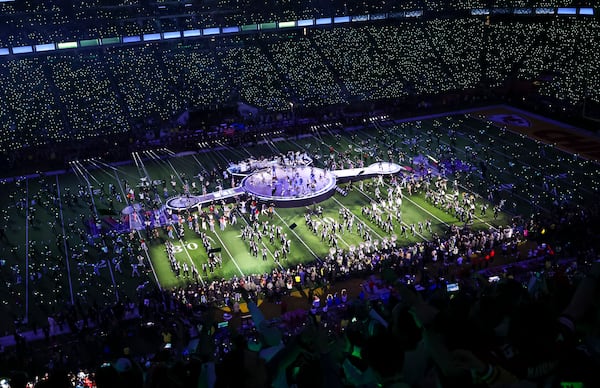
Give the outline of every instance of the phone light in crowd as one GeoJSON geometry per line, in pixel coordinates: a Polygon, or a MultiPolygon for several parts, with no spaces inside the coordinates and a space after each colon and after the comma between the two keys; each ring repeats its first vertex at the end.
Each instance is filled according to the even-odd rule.
{"type": "Polygon", "coordinates": [[[584,386],[583,382],[561,382],[560,385],[561,388],[584,388],[584,386]]]}
{"type": "Polygon", "coordinates": [[[353,345],[352,356],[356,357],[360,359],[362,358],[361,349],[359,346],[353,345]]]}
{"type": "Polygon", "coordinates": [[[447,292],[455,292],[459,291],[459,287],[458,283],[450,283],[448,284],[447,285],[447,292]]]}

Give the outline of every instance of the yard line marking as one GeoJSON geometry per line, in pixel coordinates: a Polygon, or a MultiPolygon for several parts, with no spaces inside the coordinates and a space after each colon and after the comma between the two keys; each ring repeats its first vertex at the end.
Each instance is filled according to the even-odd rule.
{"type": "MultiPolygon", "coordinates": [[[[173,229],[180,243],[183,253],[184,251],[189,262],[192,266],[192,268],[197,268],[195,265],[187,247],[177,228],[174,227],[173,229]]],[[[182,183],[179,173],[177,171],[169,161],[164,161],[158,157],[154,158],[153,156],[153,161],[156,162],[167,171],[170,170],[162,165],[168,163],[173,171],[177,176],[182,183]]],[[[148,179],[152,180],[144,164],[140,159],[140,166],[144,171],[148,179]]],[[[198,277],[202,285],[206,285],[204,281],[198,270],[198,277]]],[[[171,226],[173,223],[173,219],[169,217],[168,221],[171,226]]],[[[163,204],[163,200],[159,196],[159,203],[163,204]]],[[[151,264],[151,260],[147,252],[146,255],[151,264]]]]}
{"type": "Polygon", "coordinates": [[[222,247],[222,249],[223,247],[230,257],[233,263],[236,267],[240,273],[242,277],[245,277],[245,275],[241,269],[238,265],[237,262],[234,257],[228,249],[220,237],[215,231],[214,233],[218,240],[220,241],[222,247]]]}
{"type": "Polygon", "coordinates": [[[29,200],[28,179],[26,179],[26,203],[25,210],[26,214],[25,219],[25,265],[26,263],[25,272],[26,275],[25,280],[25,319],[28,320],[29,304],[29,227],[28,229],[29,221],[29,200]]]}
{"type": "MultiPolygon", "coordinates": [[[[474,213],[474,218],[478,220],[489,227],[493,229],[497,230],[499,229],[495,226],[489,223],[478,216],[476,210],[474,213]]],[[[483,197],[476,192],[469,191],[467,187],[462,185],[463,184],[459,184],[459,187],[463,188],[465,192],[474,195],[475,197],[482,198],[483,202],[484,201],[492,203],[490,201],[486,201],[483,197]]],[[[499,211],[502,211],[501,207],[499,211]]]]}
{"type": "MultiPolygon", "coordinates": [[[[187,245],[184,240],[183,240],[176,227],[173,227],[173,229],[176,235],[177,235],[177,239],[180,244],[182,248],[182,253],[183,251],[186,255],[192,267],[197,269],[190,254],[188,248],[187,250],[187,245]]],[[[199,272],[198,273],[198,278],[204,287],[205,283],[201,276],[199,272]]],[[[172,219],[168,219],[170,225],[174,225],[172,219]]],[[[150,262],[151,262],[148,253],[147,256],[150,262]]],[[[138,233],[139,235],[139,230],[138,233]]]]}
{"type": "Polygon", "coordinates": [[[97,208],[95,202],[93,190],[90,182],[85,173],[84,168],[78,161],[73,162],[74,170],[74,171],[76,175],[81,175],[86,184],[86,187],[90,195],[90,199],[92,204],[93,212],[94,210],[95,215],[98,215],[97,208]]]}
{"type": "MultiPolygon", "coordinates": [[[[405,196],[404,197],[406,198],[412,203],[423,211],[439,221],[443,224],[447,226],[449,226],[449,224],[448,224],[416,203],[410,199],[405,196]]],[[[357,217],[359,221],[363,222],[363,224],[367,226],[369,229],[377,234],[370,226],[364,223],[361,219],[357,217]]],[[[359,191],[368,198],[372,200],[374,199],[372,198],[364,192],[360,190],[357,191],[359,191]]],[[[321,139],[321,143],[329,147],[329,145],[323,141],[321,139]]],[[[407,224],[402,221],[401,220],[401,224],[408,226],[408,224],[407,224]]],[[[421,234],[417,233],[418,234],[425,240],[427,240],[421,234]]],[[[357,145],[353,140],[352,142],[356,147],[357,145]]],[[[338,151],[334,149],[335,153],[339,153],[338,151]]],[[[335,201],[339,203],[339,201],[338,200],[334,198],[335,201]]],[[[371,138],[374,138],[372,137],[367,134],[365,134],[371,138]]],[[[386,185],[390,186],[390,185],[386,183],[386,185]]],[[[296,144],[295,141],[294,144],[296,144]]]]}
{"type": "MultiPolygon", "coordinates": [[[[185,253],[188,259],[193,267],[191,268],[196,268],[197,276],[203,286],[205,286],[205,283],[200,274],[200,272],[196,267],[190,254],[189,255],[189,251],[187,248],[187,244],[185,244],[183,239],[179,236],[178,232],[174,232],[178,235],[178,240],[183,249],[182,249],[185,253]]],[[[176,228],[173,229],[176,230],[176,228]]]]}
{"type": "Polygon", "coordinates": [[[333,196],[331,198],[342,207],[347,210],[351,212],[357,221],[362,223],[363,225],[369,229],[376,235],[381,239],[384,237],[380,235],[380,234],[369,225],[366,222],[356,215],[349,209],[333,196]]]}
{"type": "MultiPolygon", "coordinates": [[[[191,255],[187,248],[187,244],[183,244],[183,241],[176,228],[174,226],[175,233],[189,261],[192,266],[192,268],[196,267],[193,260],[191,255]]],[[[144,163],[141,158],[139,162],[142,169],[143,169],[144,173],[148,179],[152,181],[152,179],[149,174],[144,163]]],[[[158,276],[152,264],[152,259],[150,258],[150,254],[146,250],[146,257],[147,257],[155,277],[157,277],[157,283],[158,281],[158,276]]],[[[200,278],[200,282],[204,285],[204,281],[200,275],[200,272],[198,272],[198,277],[200,278]]],[[[168,222],[172,225],[174,219],[170,218],[168,222]]],[[[142,236],[141,235],[140,231],[136,229],[138,236],[142,236]]],[[[162,198],[159,197],[159,201],[161,204],[163,203],[162,198]]],[[[158,159],[158,161],[164,163],[162,160],[158,159]]]]}
{"type": "MultiPolygon", "coordinates": [[[[200,162],[196,156],[197,155],[192,155],[192,156],[195,161],[202,169],[204,173],[207,173],[207,171],[204,165],[203,166],[201,162],[200,162]]],[[[201,174],[197,174],[196,176],[200,175],[201,174]]]]}
{"type": "MultiPolygon", "coordinates": [[[[183,187],[184,182],[179,173],[175,168],[169,159],[172,156],[168,155],[168,156],[164,158],[159,155],[153,150],[149,151],[145,151],[146,154],[150,156],[151,160],[155,162],[159,162],[159,164],[168,164],[170,168],[170,169],[164,166],[162,166],[166,172],[173,172],[177,179],[182,185],[183,187]]],[[[172,175],[174,174],[169,174],[172,175]]]]}
{"type": "MultiPolygon", "coordinates": [[[[185,253],[192,267],[197,269],[190,254],[186,244],[179,233],[177,228],[173,226],[173,229],[175,233],[182,248],[182,252],[186,252],[185,253]]],[[[201,276],[199,270],[198,273],[198,278],[204,287],[205,283],[201,276]]],[[[167,219],[169,223],[169,225],[173,225],[173,221],[171,217],[170,219],[167,219]]],[[[162,203],[162,199],[160,202],[162,203]]]]}
{"type": "MultiPolygon", "coordinates": [[[[335,228],[333,228],[334,234],[336,237],[348,247],[352,246],[349,244],[341,237],[342,235],[337,232],[335,228]]],[[[334,218],[330,217],[323,217],[323,223],[328,225],[331,226],[331,223],[335,223],[336,222],[334,218]]]]}
{"type": "Polygon", "coordinates": [[[64,251],[65,249],[65,258],[68,276],[68,280],[71,300],[71,304],[74,304],[74,298],[72,284],[71,274],[69,260],[69,254],[66,237],[67,235],[65,230],[62,203],[60,184],[59,185],[58,175],[55,175],[56,180],[59,208],[59,212],[61,223],[64,251]]]}
{"type": "MultiPolygon", "coordinates": [[[[539,168],[536,164],[532,164],[524,162],[522,158],[515,160],[519,163],[538,172],[543,174],[545,172],[543,168],[539,168]]],[[[492,134],[490,135],[486,131],[486,135],[492,136],[496,141],[501,142],[507,145],[513,145],[513,143],[506,140],[506,138],[502,136],[496,136],[492,134]]],[[[501,147],[487,147],[490,151],[501,155],[505,157],[512,158],[512,156],[508,155],[501,151],[501,147]]],[[[477,129],[472,125],[464,122],[464,126],[471,129],[475,133],[477,133],[477,129]]],[[[537,147],[538,154],[541,149],[548,144],[544,143],[536,143],[537,147]]],[[[573,183],[569,180],[564,179],[562,183],[566,184],[573,188],[574,187],[573,183]]],[[[593,193],[585,187],[580,187],[579,189],[590,194],[593,193]]],[[[528,135],[525,135],[526,138],[531,141],[536,139],[528,135]]],[[[552,162],[549,158],[544,156],[543,159],[547,162],[552,162]]],[[[483,160],[478,154],[476,159],[483,160]]],[[[562,151],[567,153],[571,154],[573,153],[561,150],[562,151]]],[[[457,133],[464,133],[463,131],[457,131],[457,133]]],[[[522,181],[525,180],[521,177],[518,178],[522,181]]],[[[515,131],[509,130],[510,133],[515,131]]]]}
{"type": "MultiPolygon", "coordinates": [[[[411,202],[411,203],[443,224],[448,227],[450,225],[442,220],[438,217],[432,213],[415,202],[407,196],[403,195],[402,199],[406,199],[411,202]]],[[[363,134],[375,141],[379,141],[378,140],[366,133],[365,134],[363,134]]],[[[383,129],[382,128],[378,126],[378,125],[375,121],[375,127],[379,130],[383,129]]],[[[384,181],[384,183],[388,188],[393,186],[388,183],[384,181]]],[[[352,141],[353,146],[358,146],[357,142],[352,141]]],[[[407,224],[401,221],[404,225],[408,225],[407,224]]],[[[363,195],[365,194],[363,191],[363,195]]]]}
{"type": "MultiPolygon", "coordinates": [[[[229,163],[229,162],[221,152],[217,150],[217,154],[225,163],[229,163]]],[[[234,257],[230,254],[230,256],[235,265],[243,276],[243,273],[237,263],[237,262],[234,257]]],[[[269,253],[273,258],[274,260],[274,255],[271,250],[267,248],[267,249],[269,253]]],[[[249,224],[244,216],[240,217],[245,220],[244,221],[248,226],[249,224]]],[[[222,245],[225,246],[216,232],[215,233],[221,242],[222,245]]],[[[261,243],[263,247],[267,247],[264,243],[261,238],[261,243]]],[[[196,158],[197,163],[202,167],[204,168],[199,162],[196,158]]],[[[280,266],[279,267],[283,268],[283,267],[280,263],[276,263],[280,266]]]]}
{"type": "MultiPolygon", "coordinates": [[[[121,185],[121,181],[119,179],[117,175],[117,169],[112,166],[102,163],[105,166],[112,169],[118,182],[121,192],[125,195],[124,191],[121,185]]],[[[158,285],[159,289],[161,288],[159,280],[158,280],[156,272],[154,268],[151,260],[148,253],[146,251],[146,256],[148,260],[154,274],[156,282],[158,285]]],[[[195,266],[187,249],[185,244],[182,243],[182,247],[188,257],[188,259],[195,268],[195,266]]],[[[142,166],[137,161],[134,157],[139,172],[146,169],[142,166]]],[[[205,285],[205,282],[199,272],[198,277],[202,285],[205,285]]],[[[178,241],[183,242],[179,235],[176,229],[175,232],[178,236],[178,241]]],[[[159,199],[160,203],[162,203],[162,199],[159,199]]],[[[139,230],[137,235],[140,236],[139,230]]],[[[131,176],[135,179],[136,177],[131,176]]]]}
{"type": "Polygon", "coordinates": [[[170,160],[166,160],[166,161],[169,165],[175,174],[182,185],[182,187],[185,183],[178,171],[177,171],[173,165],[170,160]]]}
{"type": "MultiPolygon", "coordinates": [[[[152,151],[143,151],[143,152],[150,161],[154,162],[154,163],[169,175],[174,175],[168,173],[172,172],[172,170],[165,166],[168,162],[161,159],[161,157],[154,152],[152,151]]],[[[145,166],[140,156],[139,166],[143,169],[146,178],[150,179],[149,175],[145,166]]]]}
{"type": "MultiPolygon", "coordinates": [[[[448,227],[450,225],[442,220],[426,209],[411,199],[407,196],[403,195],[403,199],[410,201],[413,205],[419,208],[439,221],[443,224],[448,227]]],[[[479,217],[475,211],[474,219],[476,219],[490,228],[496,229],[496,227],[490,224],[486,221],[479,217]]],[[[480,195],[465,189],[467,188],[459,184],[459,186],[463,188],[465,192],[480,197],[480,195]]],[[[384,181],[384,185],[389,189],[393,189],[392,185],[384,181]]]]}
{"type": "MultiPolygon", "coordinates": [[[[440,140],[440,142],[452,149],[456,150],[453,154],[458,155],[459,151],[458,147],[448,143],[446,141],[440,140]]],[[[509,194],[531,204],[531,200],[530,200],[523,196],[513,192],[509,194]]],[[[490,151],[507,157],[509,156],[503,153],[504,152],[499,151],[497,147],[491,147],[490,151]]],[[[377,129],[381,131],[385,129],[376,122],[374,124],[377,129]]],[[[427,153],[431,151],[424,147],[419,145],[419,149],[427,153]]],[[[375,141],[378,141],[374,137],[366,133],[364,135],[375,141]]],[[[532,166],[521,161],[520,163],[533,169],[537,169],[532,166]]],[[[489,223],[479,220],[490,227],[495,227],[489,223]]],[[[484,161],[486,159],[481,158],[478,153],[477,160],[484,161]]],[[[397,127],[391,131],[398,138],[396,131],[397,127]]],[[[521,176],[517,177],[520,181],[525,180],[521,176]]],[[[498,169],[494,164],[489,163],[487,164],[498,169]]],[[[474,128],[466,123],[466,126],[474,130],[474,128]]],[[[508,143],[502,139],[495,137],[497,139],[506,143],[508,143]]],[[[464,190],[467,192],[476,194],[478,194],[468,190],[464,190]]],[[[548,211],[545,207],[540,206],[541,209],[548,211]]],[[[460,131],[456,131],[459,133],[465,133],[460,131]]],[[[459,185],[466,188],[463,184],[459,185]]],[[[421,142],[417,142],[417,144],[421,144],[421,142]]],[[[500,174],[504,174],[501,171],[500,174]]],[[[479,219],[478,217],[475,218],[479,219]]]]}
{"type": "Polygon", "coordinates": [[[308,246],[304,240],[300,238],[300,236],[293,230],[295,229],[290,228],[288,223],[280,216],[276,210],[274,210],[274,214],[285,224],[296,237],[311,253],[315,259],[316,258],[318,261],[322,261],[320,257],[308,246]]]}
{"type": "MultiPolygon", "coordinates": [[[[358,190],[359,192],[368,198],[372,201],[375,201],[375,199],[371,197],[365,192],[359,189],[358,190]]],[[[415,232],[415,235],[417,235],[423,239],[425,241],[429,241],[425,236],[418,232],[415,232]]],[[[401,224],[406,226],[410,226],[410,225],[404,222],[405,221],[400,221],[401,224]]],[[[387,212],[387,209],[386,210],[387,212]]]]}
{"type": "MultiPolygon", "coordinates": [[[[433,218],[434,218],[439,221],[443,224],[448,227],[451,225],[447,223],[428,210],[424,208],[411,199],[407,196],[406,195],[402,195],[402,200],[406,200],[410,202],[415,206],[422,210],[424,212],[428,214],[433,218]]],[[[389,187],[394,187],[387,183],[384,180],[384,185],[385,185],[389,187]]]]}
{"type": "MultiPolygon", "coordinates": [[[[269,254],[270,254],[273,259],[274,262],[282,269],[283,269],[283,267],[279,261],[278,263],[275,259],[273,252],[267,247],[262,238],[261,237],[260,242],[265,249],[266,247],[269,254]]],[[[241,217],[244,221],[246,224],[246,225],[251,227],[243,214],[241,217]]],[[[239,237],[241,238],[241,234],[239,237]]]]}
{"type": "MultiPolygon", "coordinates": [[[[151,260],[149,256],[148,250],[145,250],[145,255],[148,260],[154,276],[157,286],[160,291],[162,291],[162,288],[160,283],[156,272],[151,260]]],[[[114,171],[114,175],[116,179],[120,189],[125,199],[127,196],[124,190],[120,179],[117,173],[117,172],[116,168],[114,171]]],[[[140,232],[136,229],[137,234],[140,239],[142,237],[140,232]]]]}
{"type": "MultiPolygon", "coordinates": [[[[79,172],[86,183],[87,189],[89,193],[92,204],[93,211],[98,220],[100,219],[95,202],[93,189],[87,176],[91,176],[100,186],[101,182],[96,179],[79,161],[76,161],[72,164],[76,165],[79,172]]],[[[117,285],[112,268],[111,260],[106,260],[114,290],[116,301],[118,302],[120,298],[117,285]]]]}
{"type": "MultiPolygon", "coordinates": [[[[185,253],[188,260],[192,266],[192,269],[196,267],[187,248],[187,244],[183,244],[183,240],[178,232],[177,228],[173,227],[174,230],[182,247],[182,249],[185,253]]],[[[153,180],[148,173],[144,163],[140,158],[139,163],[144,172],[146,177],[150,180],[153,180]]],[[[149,262],[156,277],[157,275],[152,264],[152,261],[147,250],[146,252],[146,256],[149,262]]],[[[203,285],[205,284],[199,272],[198,273],[198,277],[203,285]]],[[[172,225],[174,219],[171,218],[167,220],[172,225]]],[[[161,204],[163,203],[162,198],[159,197],[159,201],[161,204]]],[[[139,236],[142,234],[136,229],[139,236]]],[[[159,158],[158,161],[164,163],[159,158]]],[[[158,277],[157,280],[158,283],[158,277]]]]}

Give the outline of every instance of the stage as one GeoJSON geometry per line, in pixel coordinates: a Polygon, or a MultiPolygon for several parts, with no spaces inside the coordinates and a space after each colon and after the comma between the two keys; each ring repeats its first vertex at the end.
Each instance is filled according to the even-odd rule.
{"type": "Polygon", "coordinates": [[[186,195],[171,197],[166,202],[166,207],[175,212],[196,208],[217,200],[228,200],[242,194],[246,194],[260,200],[272,203],[279,207],[298,207],[320,202],[328,198],[334,194],[338,181],[357,181],[379,175],[388,175],[397,174],[406,169],[399,165],[387,162],[378,162],[363,168],[343,169],[330,171],[308,165],[298,164],[294,166],[270,163],[265,167],[251,172],[242,179],[240,186],[203,195],[186,195]]]}

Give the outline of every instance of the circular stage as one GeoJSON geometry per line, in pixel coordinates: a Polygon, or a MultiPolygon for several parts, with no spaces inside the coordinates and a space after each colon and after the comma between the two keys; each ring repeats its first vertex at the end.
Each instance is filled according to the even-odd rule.
{"type": "MultiPolygon", "coordinates": [[[[379,162],[365,167],[329,171],[308,165],[298,165],[294,166],[270,163],[268,166],[254,172],[242,179],[241,185],[200,196],[196,195],[180,195],[169,198],[165,203],[167,209],[178,212],[198,207],[215,200],[229,200],[244,193],[260,200],[272,202],[279,207],[292,207],[305,206],[325,200],[335,193],[338,182],[365,179],[379,175],[387,175],[396,174],[407,169],[394,163],[384,162],[379,162]]],[[[131,213],[136,209],[130,208],[131,213]]]]}
{"type": "Polygon", "coordinates": [[[166,201],[166,207],[175,210],[181,210],[190,209],[200,204],[202,201],[200,197],[192,195],[186,196],[177,196],[170,198],[166,201]]]}
{"type": "Polygon", "coordinates": [[[335,192],[336,184],[336,176],[331,172],[319,168],[308,166],[284,166],[278,164],[255,172],[242,180],[241,185],[245,192],[261,200],[274,202],[278,207],[289,207],[302,206],[316,202],[322,201],[330,196],[335,192]]]}

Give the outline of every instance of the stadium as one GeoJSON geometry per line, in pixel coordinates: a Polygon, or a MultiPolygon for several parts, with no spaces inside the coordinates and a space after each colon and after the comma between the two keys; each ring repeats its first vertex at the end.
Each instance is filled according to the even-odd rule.
{"type": "Polygon", "coordinates": [[[561,0],[411,0],[394,2],[310,1],[0,0],[0,149],[1,171],[0,277],[0,385],[15,387],[377,387],[598,387],[600,308],[598,304],[600,161],[600,28],[598,3],[561,0]]]}

